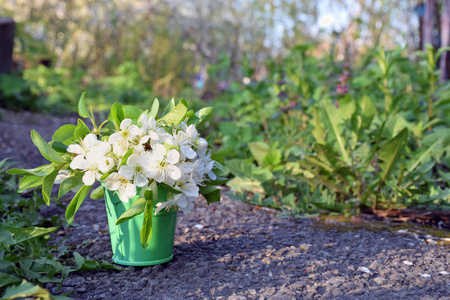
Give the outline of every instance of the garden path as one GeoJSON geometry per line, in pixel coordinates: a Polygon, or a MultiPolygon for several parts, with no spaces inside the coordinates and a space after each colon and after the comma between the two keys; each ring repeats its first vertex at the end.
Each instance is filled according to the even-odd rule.
{"type": "MultiPolygon", "coordinates": [[[[398,299],[406,297],[413,299],[450,299],[450,246],[437,244],[425,236],[409,233],[385,223],[369,221],[362,218],[355,218],[349,223],[342,223],[334,219],[321,220],[313,219],[279,219],[275,211],[237,202],[224,195],[222,202],[208,206],[202,201],[198,201],[192,213],[187,215],[179,213],[174,252],[174,260],[164,265],[148,267],[130,267],[127,272],[97,271],[72,273],[59,292],[55,284],[47,284],[48,288],[55,294],[73,292],[70,296],[76,299],[297,299],[303,298],[312,299],[322,298],[339,299],[398,299]]],[[[21,167],[35,167],[45,162],[31,142],[29,135],[30,129],[36,129],[47,141],[58,126],[77,121],[75,116],[55,117],[26,112],[16,113],[2,110],[3,119],[0,123],[0,159],[10,157],[19,162],[21,167]]],[[[79,254],[111,262],[111,251],[104,202],[86,199],[75,218],[76,225],[65,231],[61,230],[55,238],[66,238],[63,243],[67,245],[79,246],[79,254]]],[[[42,214],[63,213],[63,209],[52,206],[43,209],[42,214]]],[[[62,200],[68,204],[69,197],[62,200]]]]}

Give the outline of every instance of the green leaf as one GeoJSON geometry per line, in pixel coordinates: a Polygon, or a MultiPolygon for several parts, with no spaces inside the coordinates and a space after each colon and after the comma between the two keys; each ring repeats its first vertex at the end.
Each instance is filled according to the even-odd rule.
{"type": "Polygon", "coordinates": [[[221,197],[220,196],[220,189],[210,186],[201,186],[200,189],[199,193],[203,195],[207,201],[208,205],[213,202],[220,202],[221,197]]]}
{"type": "Polygon", "coordinates": [[[95,190],[91,192],[90,197],[91,199],[95,200],[99,200],[103,198],[104,198],[104,190],[102,186],[100,186],[95,189],[95,190]]]}
{"type": "Polygon", "coordinates": [[[211,119],[213,115],[213,108],[211,107],[206,107],[201,109],[195,113],[195,118],[194,116],[190,117],[187,123],[189,125],[193,124],[194,125],[198,128],[202,127],[205,123],[211,119]]]}
{"type": "Polygon", "coordinates": [[[34,285],[24,279],[21,284],[16,286],[11,286],[7,288],[2,298],[3,300],[16,299],[21,298],[36,297],[40,299],[50,299],[50,293],[46,290],[42,288],[38,285],[34,285]]]}
{"type": "Polygon", "coordinates": [[[90,116],[88,110],[86,108],[84,100],[85,96],[85,92],[83,92],[79,100],[78,105],[78,113],[80,117],[86,118],[90,118],[90,116]]]}
{"type": "Polygon", "coordinates": [[[50,145],[53,149],[59,153],[67,153],[67,151],[68,145],[65,144],[59,141],[52,141],[51,140],[50,145]]]}
{"type": "Polygon", "coordinates": [[[47,205],[50,205],[51,195],[51,194],[55,179],[58,173],[58,170],[55,170],[54,172],[48,175],[43,178],[42,189],[42,195],[44,200],[47,205]]]}
{"type": "Polygon", "coordinates": [[[339,118],[336,118],[336,115],[339,115],[335,108],[330,105],[332,104],[323,104],[323,109],[325,118],[325,122],[328,123],[329,127],[331,128],[331,132],[335,138],[338,143],[338,146],[345,162],[350,162],[350,158],[345,147],[343,138],[341,135],[341,130],[338,123],[339,118]]]}
{"type": "Polygon", "coordinates": [[[440,148],[442,146],[442,142],[446,139],[446,137],[442,137],[437,140],[431,145],[418,157],[407,171],[406,170],[405,177],[409,175],[418,165],[424,161],[428,160],[431,156],[431,155],[436,148],[440,148]]]}
{"type": "Polygon", "coordinates": [[[209,185],[215,186],[222,185],[228,182],[230,179],[226,177],[222,177],[218,176],[215,180],[207,181],[206,184],[209,185]]]}
{"type": "Polygon", "coordinates": [[[162,115],[163,116],[165,115],[172,110],[175,106],[175,102],[174,98],[172,98],[166,107],[162,115]]]}
{"type": "Polygon", "coordinates": [[[142,114],[144,111],[141,109],[135,106],[131,105],[124,105],[122,106],[124,114],[124,119],[127,118],[128,118],[136,122],[137,122],[139,118],[142,114]]]}
{"type": "Polygon", "coordinates": [[[118,169],[122,166],[126,164],[128,159],[134,152],[134,148],[130,148],[124,155],[118,167],[116,168],[118,169]]]}
{"type": "Polygon", "coordinates": [[[171,193],[175,194],[179,194],[183,192],[177,188],[176,188],[165,183],[161,182],[162,183],[158,183],[158,186],[162,188],[168,192],[171,193]]]}
{"type": "Polygon", "coordinates": [[[159,101],[156,97],[152,104],[151,110],[149,114],[149,118],[151,116],[155,118],[156,120],[158,116],[158,113],[160,105],[159,101]]]}
{"type": "Polygon", "coordinates": [[[121,104],[116,102],[116,103],[113,104],[111,108],[110,117],[112,120],[116,130],[119,131],[120,129],[120,125],[122,121],[125,117],[123,108],[121,104]]]}
{"type": "Polygon", "coordinates": [[[55,141],[59,141],[67,145],[71,144],[74,138],[74,136],[75,130],[77,126],[73,124],[68,124],[61,126],[53,135],[52,140],[55,141]]]}
{"type": "Polygon", "coordinates": [[[59,163],[65,163],[65,160],[54,150],[48,144],[35,130],[31,130],[31,138],[33,142],[39,150],[43,157],[52,162],[59,163]]]}
{"type": "Polygon", "coordinates": [[[277,149],[272,149],[274,150],[270,150],[269,153],[266,154],[263,159],[263,165],[271,169],[283,167],[281,165],[282,155],[281,151],[277,149]]]}
{"type": "Polygon", "coordinates": [[[9,226],[3,226],[3,228],[9,231],[13,234],[14,240],[15,241],[9,245],[12,246],[21,243],[28,240],[49,234],[55,232],[60,229],[58,228],[60,227],[52,227],[48,228],[38,227],[32,226],[24,228],[17,228],[9,226]]]}
{"type": "Polygon", "coordinates": [[[146,200],[144,215],[143,225],[140,234],[141,244],[144,251],[147,247],[149,243],[152,236],[153,230],[152,226],[153,204],[153,199],[149,199],[151,200],[146,200]]]}
{"type": "Polygon", "coordinates": [[[253,179],[257,181],[265,181],[273,178],[273,174],[268,170],[264,168],[258,167],[251,163],[238,159],[234,159],[226,161],[226,166],[231,172],[233,174],[238,177],[245,178],[249,178],[253,179]]]}
{"type": "Polygon", "coordinates": [[[32,175],[40,177],[43,177],[53,172],[55,168],[55,164],[46,164],[48,165],[43,165],[33,169],[18,169],[14,168],[6,171],[7,174],[14,175],[32,175]]]}
{"type": "Polygon", "coordinates": [[[68,206],[65,214],[67,222],[70,224],[74,221],[73,220],[75,214],[86,197],[90,190],[91,190],[92,186],[88,186],[84,185],[77,193],[72,200],[68,206]]]}
{"type": "Polygon", "coordinates": [[[21,279],[15,276],[10,275],[5,273],[0,272],[0,288],[4,287],[5,286],[9,285],[13,283],[18,283],[22,281],[21,279]]]}
{"type": "Polygon", "coordinates": [[[84,137],[90,133],[90,130],[86,124],[80,119],[78,119],[78,122],[76,127],[74,131],[74,135],[75,139],[84,139],[84,137]]]}
{"type": "Polygon", "coordinates": [[[127,221],[135,216],[136,216],[144,212],[146,206],[147,200],[141,197],[139,197],[132,205],[129,209],[124,212],[119,218],[116,223],[116,225],[118,225],[127,221]]]}
{"type": "Polygon", "coordinates": [[[264,165],[263,160],[266,155],[270,152],[270,146],[267,144],[263,142],[249,142],[248,145],[249,149],[256,161],[257,161],[259,166],[263,166],[264,165]]]}
{"type": "Polygon", "coordinates": [[[28,189],[43,185],[43,178],[38,176],[30,175],[26,175],[21,179],[18,191],[18,193],[21,193],[28,189]]]}
{"type": "Polygon", "coordinates": [[[73,176],[66,179],[61,183],[58,194],[58,199],[59,199],[70,191],[82,185],[83,184],[82,179],[82,175],[75,175],[77,176],[73,176]]]}
{"type": "Polygon", "coordinates": [[[165,115],[163,116],[161,120],[162,120],[168,125],[177,125],[183,121],[188,110],[186,101],[182,98],[177,105],[165,115]]]}
{"type": "Polygon", "coordinates": [[[389,141],[383,147],[379,149],[378,153],[378,157],[383,161],[380,165],[383,170],[381,176],[380,186],[383,184],[397,162],[399,157],[405,146],[408,140],[408,130],[405,128],[397,135],[389,141]]]}

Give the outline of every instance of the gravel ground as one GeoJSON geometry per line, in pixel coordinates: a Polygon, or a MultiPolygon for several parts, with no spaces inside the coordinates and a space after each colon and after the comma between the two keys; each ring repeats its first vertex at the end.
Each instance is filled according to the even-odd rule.
{"type": "MultiPolygon", "coordinates": [[[[72,273],[58,293],[54,283],[46,286],[55,294],[73,291],[70,296],[76,299],[300,299],[398,299],[406,297],[410,299],[450,299],[450,246],[438,245],[429,240],[399,231],[385,223],[371,222],[358,217],[349,223],[341,223],[333,219],[278,219],[275,211],[233,201],[224,195],[222,202],[207,206],[199,199],[193,212],[187,216],[179,212],[174,251],[174,260],[164,265],[145,267],[128,267],[128,271],[96,271],[72,273]]],[[[48,140],[56,127],[68,122],[73,123],[72,117],[55,118],[33,114],[26,116],[35,121],[27,123],[24,115],[3,111],[4,121],[0,122],[0,159],[11,155],[29,168],[42,163],[29,138],[29,131],[34,127],[48,140]],[[44,125],[47,120],[52,120],[50,125],[44,125]]],[[[89,239],[79,250],[80,254],[111,262],[112,255],[105,211],[104,202],[87,199],[74,219],[77,226],[59,234],[58,238],[66,238],[64,244],[78,245],[89,239]]],[[[43,213],[55,212],[56,207],[44,208],[43,213]]]]}

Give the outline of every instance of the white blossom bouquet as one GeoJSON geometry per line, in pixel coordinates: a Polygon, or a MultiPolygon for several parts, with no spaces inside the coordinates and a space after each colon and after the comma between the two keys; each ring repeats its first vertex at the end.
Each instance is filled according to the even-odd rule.
{"type": "MultiPolygon", "coordinates": [[[[149,224],[143,224],[143,228],[151,225],[151,216],[163,209],[178,207],[187,214],[193,207],[194,201],[201,193],[208,203],[220,201],[220,190],[214,186],[225,183],[228,179],[219,176],[223,169],[220,158],[212,154],[207,141],[199,135],[197,128],[207,122],[212,117],[212,108],[204,108],[195,113],[188,110],[186,101],[182,100],[177,104],[172,100],[159,119],[159,102],[156,98],[150,110],[142,110],[134,106],[116,103],[112,105],[108,120],[97,126],[91,107],[89,112],[85,106],[83,93],[78,105],[78,112],[81,117],[90,119],[94,128],[90,129],[80,118],[77,125],[70,124],[60,127],[54,134],[51,142],[47,143],[35,130],[31,132],[31,139],[44,157],[52,163],[32,169],[10,169],[8,174],[24,175],[20,183],[19,192],[41,185],[43,198],[49,206],[54,183],[60,184],[58,199],[70,191],[77,192],[66,209],[66,218],[69,224],[73,221],[74,216],[96,181],[101,182],[105,188],[116,193],[122,202],[127,202],[138,194],[139,205],[134,205],[119,218],[117,225],[145,211],[145,220],[150,219],[149,224]],[[155,204],[157,208],[153,212],[153,203],[158,199],[157,194],[158,187],[167,190],[167,201],[155,204]]],[[[98,199],[104,195],[101,185],[91,193],[91,198],[98,199]]],[[[150,233],[142,241],[144,249],[151,237],[151,230],[145,230],[150,233]]]]}

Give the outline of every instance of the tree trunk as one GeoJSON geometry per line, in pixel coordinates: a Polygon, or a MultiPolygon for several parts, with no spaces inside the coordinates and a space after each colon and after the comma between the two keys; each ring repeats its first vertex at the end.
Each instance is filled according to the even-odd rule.
{"type": "Polygon", "coordinates": [[[423,43],[422,48],[425,49],[425,44],[429,44],[433,45],[433,31],[435,22],[434,21],[436,6],[436,0],[426,0],[425,9],[424,21],[423,28],[423,43]]]}
{"type": "MultiPolygon", "coordinates": [[[[441,19],[441,47],[450,47],[450,0],[443,0],[443,3],[441,19]]],[[[450,79],[450,52],[446,50],[442,55],[440,59],[441,79],[442,81],[450,79]]]]}
{"type": "Polygon", "coordinates": [[[15,25],[13,20],[9,18],[0,18],[0,73],[7,73],[11,71],[13,62],[12,58],[14,39],[15,29],[15,25]]]}

